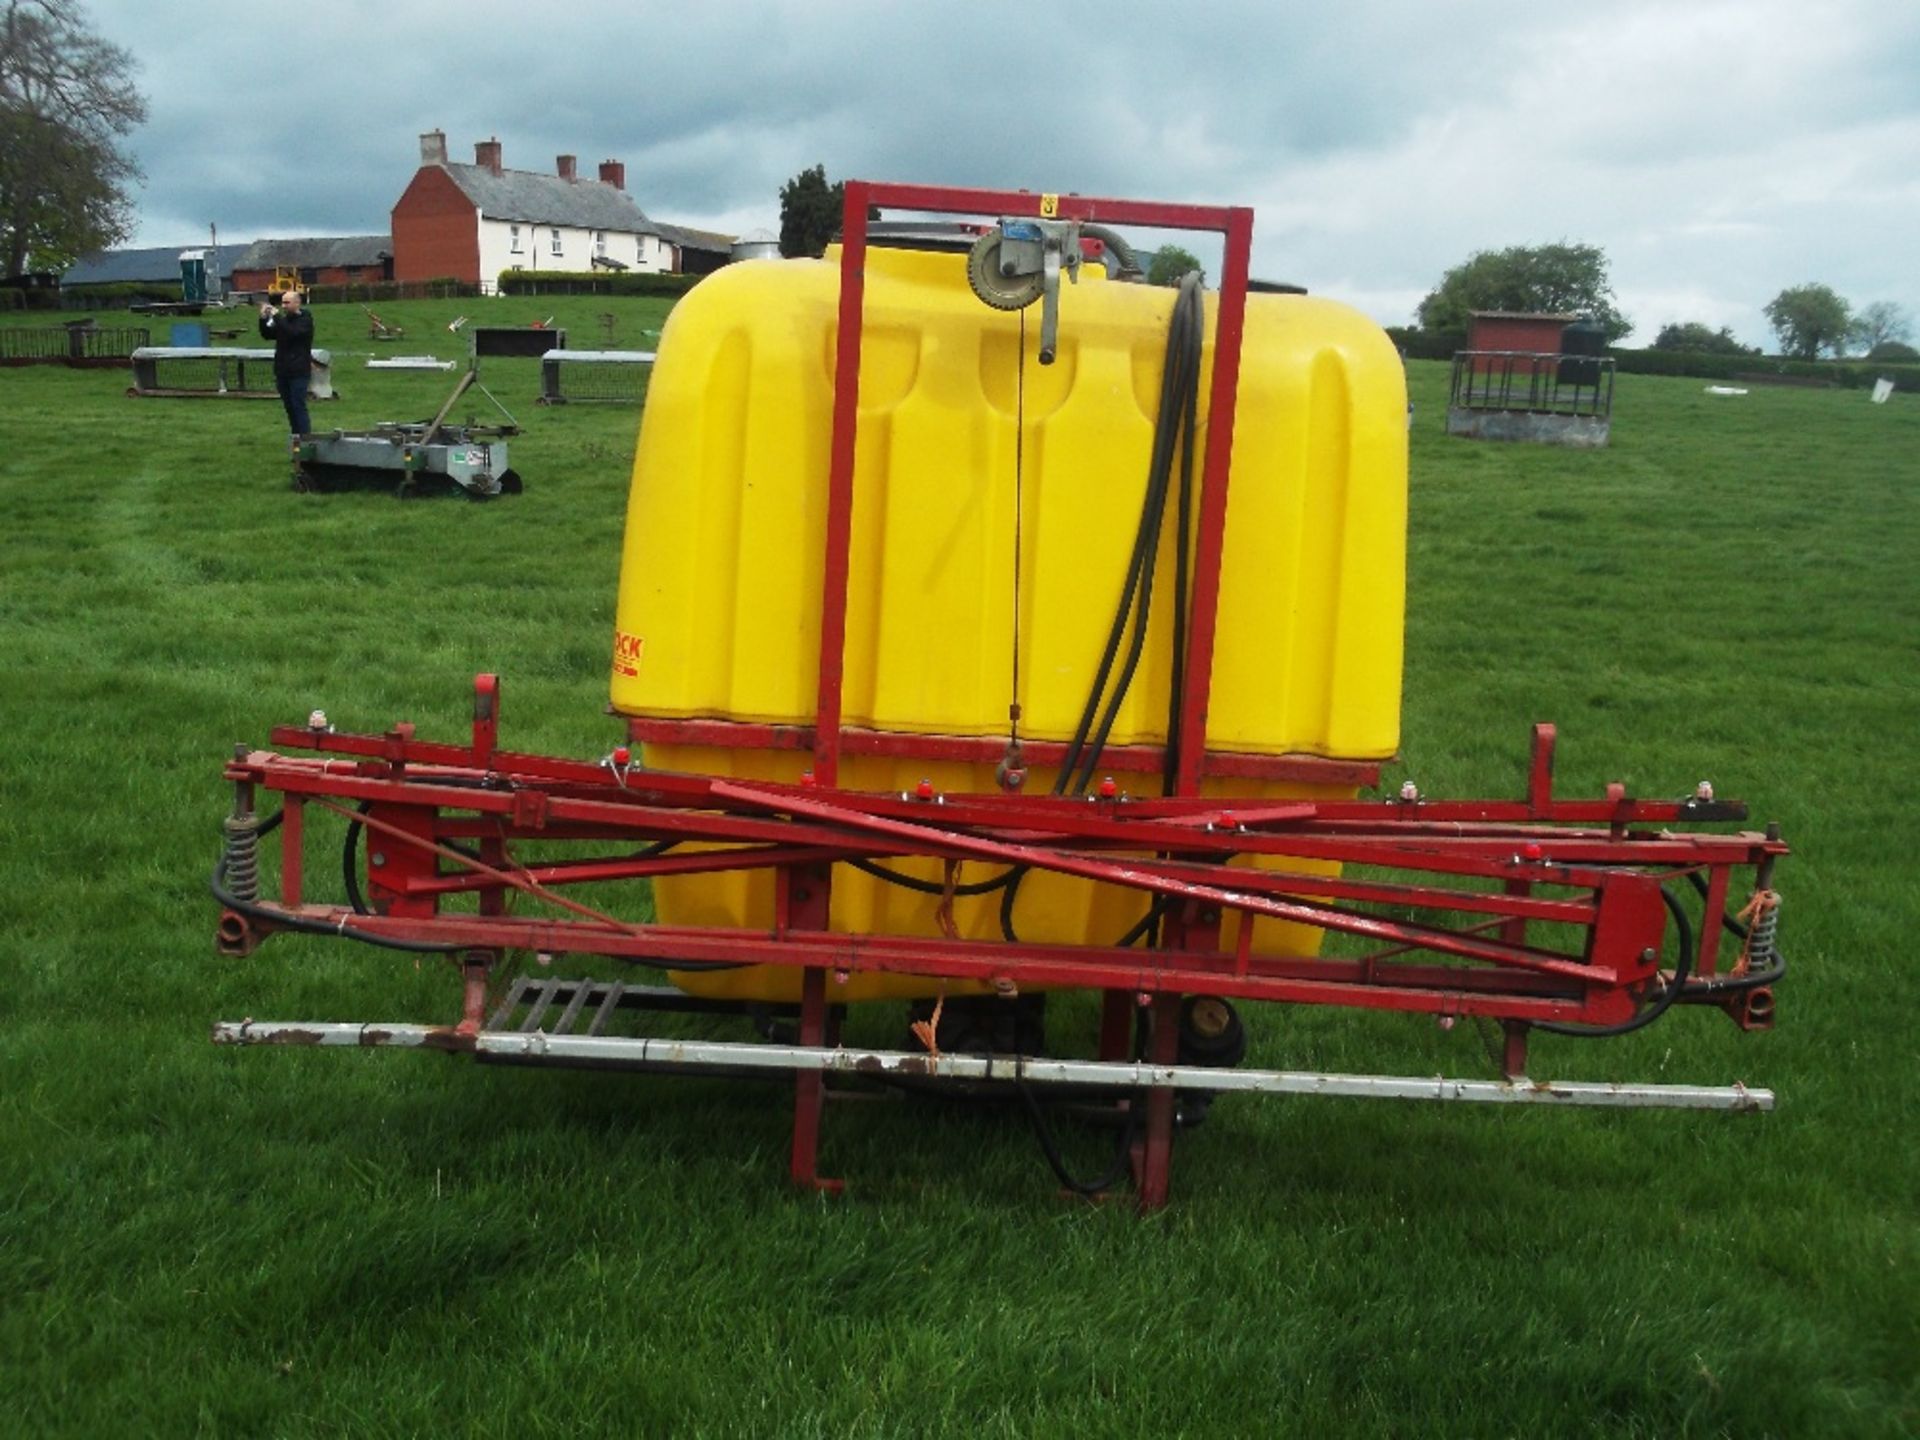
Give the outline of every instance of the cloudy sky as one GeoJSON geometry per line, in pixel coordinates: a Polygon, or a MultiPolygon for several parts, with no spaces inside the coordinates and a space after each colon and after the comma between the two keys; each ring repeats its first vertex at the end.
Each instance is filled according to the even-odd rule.
{"type": "Polygon", "coordinates": [[[472,160],[472,142],[497,135],[508,167],[550,170],[558,153],[626,161],[629,188],[652,217],[733,232],[776,225],[779,184],[813,162],[831,175],[1254,205],[1256,274],[1299,282],[1399,324],[1445,269],[1477,249],[1567,239],[1602,245],[1638,344],[1671,319],[1730,326],[1751,343],[1768,338],[1761,306],[1784,286],[1821,279],[1857,304],[1892,299],[1920,316],[1920,5],[1908,0],[1721,0],[1499,7],[1430,0],[1200,4],[805,3],[338,0],[315,6],[86,0],[97,29],[137,53],[153,114],[131,143],[147,174],[137,244],[191,243],[216,221],[224,238],[380,232],[417,164],[419,132],[444,128],[454,159],[472,160]]]}

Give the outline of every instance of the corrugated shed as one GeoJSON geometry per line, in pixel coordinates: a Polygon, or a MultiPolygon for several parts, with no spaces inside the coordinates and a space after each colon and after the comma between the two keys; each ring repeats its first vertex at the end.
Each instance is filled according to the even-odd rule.
{"type": "Polygon", "coordinates": [[[240,246],[223,244],[216,255],[204,244],[102,250],[83,256],[61,276],[63,287],[116,283],[178,283],[181,275],[179,258],[183,251],[197,249],[206,251],[210,275],[224,279],[230,272],[240,246]]]}
{"type": "Polygon", "coordinates": [[[371,267],[379,265],[392,256],[392,238],[388,235],[263,239],[246,246],[231,262],[232,269],[240,271],[272,270],[280,267],[301,268],[371,267]]]}

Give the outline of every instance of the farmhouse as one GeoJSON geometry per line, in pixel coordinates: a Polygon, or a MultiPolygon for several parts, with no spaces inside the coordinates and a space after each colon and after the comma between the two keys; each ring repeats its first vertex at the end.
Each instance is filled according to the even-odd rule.
{"type": "Polygon", "coordinates": [[[292,270],[304,286],[385,282],[394,279],[393,245],[390,235],[363,236],[257,240],[243,249],[232,261],[231,288],[246,291],[266,290],[274,284],[278,271],[292,270]]]}
{"type": "Polygon", "coordinates": [[[602,160],[596,179],[580,178],[575,155],[558,155],[553,173],[507,169],[498,138],[477,142],[473,165],[449,162],[444,133],[435,129],[420,136],[420,167],[392,210],[394,279],[402,282],[454,277],[491,290],[503,270],[587,271],[593,269],[702,273],[726,262],[731,238],[652,222],[625,189],[624,163],[602,160]]]}

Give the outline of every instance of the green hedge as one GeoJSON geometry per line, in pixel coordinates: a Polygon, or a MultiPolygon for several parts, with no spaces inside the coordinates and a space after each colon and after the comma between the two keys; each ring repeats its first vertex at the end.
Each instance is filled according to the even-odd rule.
{"type": "Polygon", "coordinates": [[[183,293],[179,282],[116,282],[63,288],[60,294],[60,305],[66,309],[91,309],[130,305],[137,302],[179,302],[183,293]]]}
{"type": "Polygon", "coordinates": [[[1883,375],[1894,379],[1902,390],[1920,388],[1920,366],[1861,361],[1802,361],[1775,357],[1739,356],[1669,351],[1616,349],[1610,351],[1619,373],[1678,376],[1727,381],[1749,378],[1764,384],[1762,377],[1812,381],[1842,388],[1867,388],[1883,375]]]}
{"type": "Polygon", "coordinates": [[[1406,358],[1424,360],[1450,360],[1457,351],[1467,348],[1465,331],[1448,329],[1430,330],[1414,327],[1402,327],[1388,326],[1385,331],[1406,358]]]}
{"type": "Polygon", "coordinates": [[[520,296],[558,295],[608,295],[678,297],[685,294],[702,277],[689,275],[625,272],[505,271],[499,275],[500,294],[520,296]]]}

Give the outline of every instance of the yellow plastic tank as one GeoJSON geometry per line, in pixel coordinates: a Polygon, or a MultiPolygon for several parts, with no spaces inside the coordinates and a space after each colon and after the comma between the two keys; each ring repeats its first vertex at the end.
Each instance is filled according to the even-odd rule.
{"type": "MultiPolygon", "coordinates": [[[[962,254],[873,247],[868,252],[843,691],[844,724],[912,734],[1004,736],[1017,699],[1023,740],[1071,740],[1119,599],[1145,492],[1174,290],[1107,281],[1090,267],[1062,290],[1056,363],[1038,364],[1039,311],[996,312],[972,295],[962,254]]],[[[809,724],[814,720],[839,279],[837,254],[821,260],[745,261],[712,274],[676,305],[660,343],[634,465],[617,608],[611,703],[626,716],[809,724]]],[[[1382,761],[1397,748],[1403,635],[1406,438],[1404,368],[1383,331],[1347,306],[1303,295],[1248,296],[1207,732],[1208,750],[1382,761]]],[[[1032,873],[1019,889],[1019,932],[1026,941],[1113,943],[1146,909],[1138,894],[1032,873]]],[[[1168,513],[1146,650],[1109,744],[1163,743],[1171,679],[1174,523],[1168,513]]],[[[772,877],[735,874],[657,880],[656,907],[663,923],[759,926],[772,920],[772,877]]],[[[837,866],[832,883],[832,924],[853,932],[937,935],[936,900],[837,866]]],[[[995,790],[993,766],[845,755],[840,783],[853,789],[995,790]]],[[[653,745],[641,757],[651,767],[792,782],[811,762],[807,752],[653,745]]],[[[746,970],[676,977],[686,988],[762,999],[797,994],[797,971],[746,970]]],[[[1329,787],[1210,779],[1207,793],[1270,797],[1347,795],[1329,787]]],[[[1264,951],[1312,953],[1320,932],[1261,919],[1254,942],[1264,951]]],[[[954,905],[962,936],[999,939],[997,894],[954,905]]],[[[930,993],[927,981],[856,975],[844,999],[930,993]]],[[[1204,448],[1217,296],[1208,294],[1198,448],[1204,448]]],[[[1044,794],[1055,776],[1036,767],[1027,792],[1044,794]]],[[[962,881],[989,876],[992,866],[968,864],[962,881]]]]}

